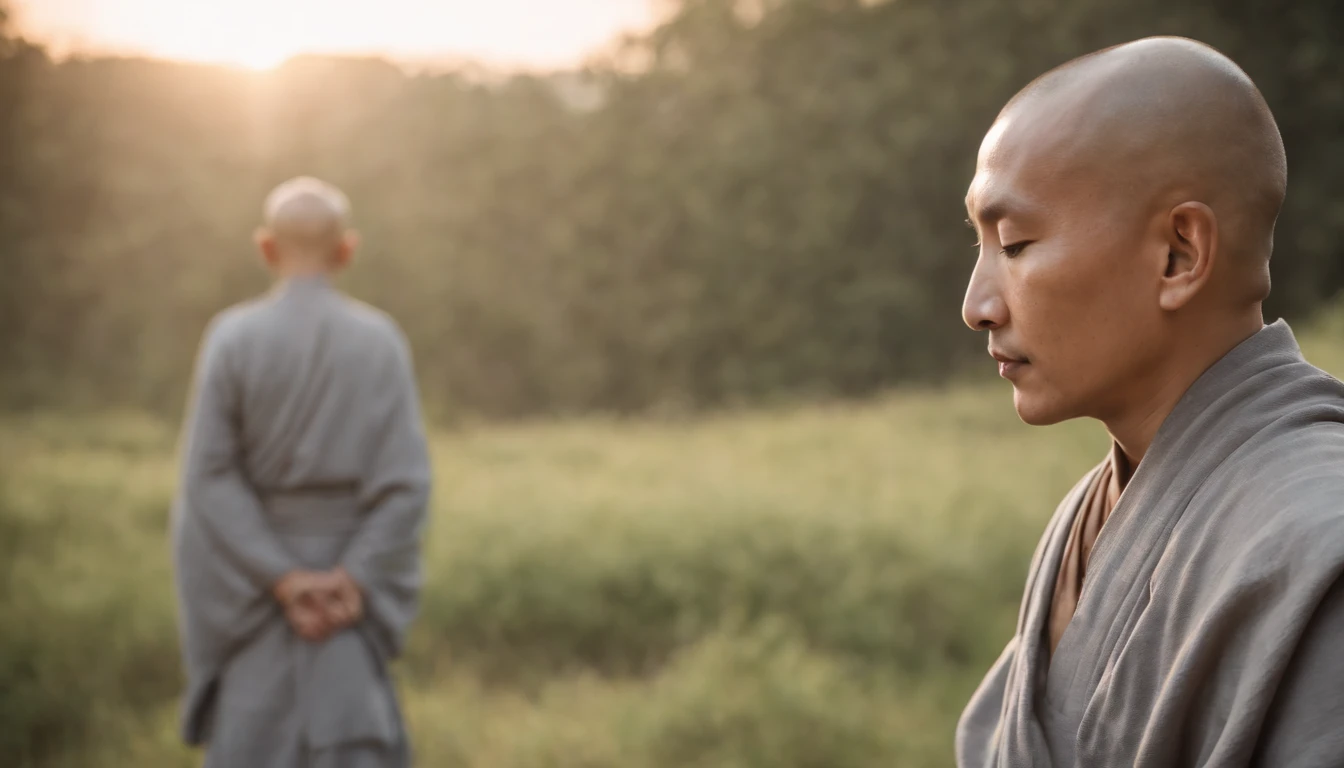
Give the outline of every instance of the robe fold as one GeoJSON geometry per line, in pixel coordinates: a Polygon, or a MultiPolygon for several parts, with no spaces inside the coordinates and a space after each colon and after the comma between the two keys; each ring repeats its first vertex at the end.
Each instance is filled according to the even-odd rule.
{"type": "Polygon", "coordinates": [[[224,311],[210,323],[199,351],[181,449],[182,471],[171,517],[173,563],[186,687],[181,710],[181,733],[186,743],[206,746],[206,766],[377,768],[409,765],[410,753],[388,664],[401,653],[407,630],[416,613],[421,580],[420,547],[431,483],[426,437],[422,427],[410,353],[398,326],[382,312],[343,296],[322,277],[305,277],[281,283],[268,295],[224,311]],[[305,642],[292,631],[270,589],[282,575],[296,568],[323,569],[343,565],[364,592],[364,619],[321,643],[305,642]]]}
{"type": "Polygon", "coordinates": [[[958,768],[1011,768],[1079,766],[1329,768],[1344,766],[1344,443],[1344,384],[1305,362],[1289,326],[1278,320],[1236,347],[1196,380],[1165,420],[1096,539],[1075,611],[1052,657],[1047,646],[1047,621],[1059,567],[1075,517],[1103,462],[1082,479],[1058,506],[1032,559],[1015,634],[973,695],[956,729],[955,751],[958,768]]]}
{"type": "Polygon", "coordinates": [[[1128,464],[1119,445],[1113,443],[1110,459],[1094,473],[1071,524],[1071,528],[1057,572],[1048,619],[1049,649],[1052,654],[1072,618],[1085,577],[1088,560],[1096,538],[1118,500],[1128,476],[1128,464]]]}

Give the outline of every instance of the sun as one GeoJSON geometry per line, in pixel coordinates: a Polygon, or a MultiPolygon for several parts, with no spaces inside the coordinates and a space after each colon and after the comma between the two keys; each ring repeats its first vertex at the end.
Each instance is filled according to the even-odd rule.
{"type": "MultiPolygon", "coordinates": [[[[219,19],[207,29],[193,34],[170,34],[170,29],[157,36],[161,45],[170,44],[177,46],[169,57],[202,61],[238,67],[256,71],[267,71],[275,68],[312,45],[313,41],[284,28],[257,24],[244,18],[219,19]]],[[[238,4],[246,7],[246,1],[238,4]]]]}
{"type": "Polygon", "coordinates": [[[235,52],[223,56],[224,62],[255,71],[262,72],[272,70],[278,67],[297,52],[278,45],[251,44],[238,46],[235,52]]]}

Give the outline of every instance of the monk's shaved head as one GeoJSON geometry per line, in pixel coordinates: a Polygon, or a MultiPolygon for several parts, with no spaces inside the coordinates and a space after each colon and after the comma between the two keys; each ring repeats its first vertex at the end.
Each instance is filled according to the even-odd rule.
{"type": "Polygon", "coordinates": [[[1195,199],[1210,206],[1218,217],[1221,243],[1255,300],[1262,300],[1269,289],[1269,266],[1274,226],[1285,197],[1287,178],[1285,151],[1277,125],[1261,93],[1244,71],[1224,55],[1204,44],[1183,38],[1158,36],[1110,48],[1074,60],[1034,80],[1007,104],[999,116],[997,129],[1003,133],[998,147],[987,142],[984,151],[1009,148],[1022,153],[1022,162],[1044,162],[1064,173],[1093,176],[1137,203],[1152,201],[1160,205],[1195,199]]]}
{"type": "Polygon", "coordinates": [[[266,228],[280,242],[306,248],[318,248],[335,245],[344,236],[348,223],[350,207],[347,197],[337,188],[318,179],[304,176],[287,181],[272,191],[264,204],[264,219],[266,228]]]}
{"type": "MultiPolygon", "coordinates": [[[[1129,427],[1162,411],[1159,406],[1229,348],[1263,327],[1261,305],[1270,288],[1269,264],[1275,225],[1284,200],[1287,176],[1283,143],[1266,102],[1246,73],[1214,48],[1186,39],[1162,36],[1111,47],[1064,64],[1032,81],[1005,106],[983,141],[966,201],[970,220],[980,238],[978,259],[967,290],[962,316],[971,328],[989,331],[989,347],[1013,385],[1019,416],[1036,425],[1086,415],[1105,421],[1115,434],[1143,434],[1129,427]]],[[[1125,438],[1131,459],[1142,452],[1143,440],[1125,438]]]]}
{"type": "Polygon", "coordinates": [[[333,185],[310,176],[301,176],[282,183],[269,194],[263,206],[264,225],[257,231],[257,242],[267,262],[280,273],[327,271],[343,268],[349,261],[356,241],[354,233],[349,230],[350,206],[347,196],[333,185]]]}

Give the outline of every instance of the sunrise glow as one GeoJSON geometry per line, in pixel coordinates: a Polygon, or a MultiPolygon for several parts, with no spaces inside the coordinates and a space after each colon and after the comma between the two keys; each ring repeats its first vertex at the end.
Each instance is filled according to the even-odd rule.
{"type": "Polygon", "coordinates": [[[353,0],[45,0],[17,0],[17,19],[24,32],[48,44],[57,53],[76,51],[125,53],[263,69],[278,65],[291,56],[304,53],[374,55],[410,60],[469,59],[495,65],[537,68],[572,65],[625,31],[647,26],[652,14],[650,0],[381,0],[372,3],[353,0]]]}

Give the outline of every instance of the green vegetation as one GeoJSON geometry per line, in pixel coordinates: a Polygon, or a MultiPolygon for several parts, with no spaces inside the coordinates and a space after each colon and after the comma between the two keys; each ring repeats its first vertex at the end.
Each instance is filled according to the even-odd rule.
{"type": "Polygon", "coordinates": [[[581,71],[486,79],[465,71],[410,75],[382,61],[302,59],[266,75],[138,60],[49,61],[41,52],[0,41],[0,366],[0,407],[143,407],[176,419],[199,336],[210,314],[263,286],[249,239],[267,189],[294,173],[317,173],[349,191],[367,247],[345,285],[398,317],[417,352],[425,398],[440,417],[500,417],[687,409],[872,395],[895,383],[939,383],[983,347],[957,318],[973,255],[963,202],[980,139],[1008,96],[1045,69],[1098,47],[1152,34],[1189,34],[1225,49],[1255,77],[1280,120],[1292,182],[1278,233],[1271,315],[1301,319],[1343,286],[1344,180],[1344,58],[1333,53],[1344,13],[1341,3],[1202,0],[961,0],[952,11],[944,0],[675,0],[663,27],[581,71]]]}
{"type": "MultiPolygon", "coordinates": [[[[862,406],[817,406],[744,412],[682,422],[582,420],[437,432],[434,446],[438,484],[428,548],[428,587],[408,655],[399,666],[417,749],[425,765],[506,768],[949,766],[951,731],[962,704],[1011,631],[1028,557],[1057,498],[1105,451],[1105,435],[1087,422],[1033,430],[1016,421],[1005,385],[968,383],[943,391],[908,391],[862,406]]],[[[179,676],[166,535],[175,435],[166,423],[144,416],[109,414],[90,419],[55,416],[12,417],[0,427],[3,600],[0,607],[0,753],[18,756],[18,766],[189,766],[194,756],[176,743],[173,716],[179,676]]],[[[1344,312],[1336,312],[1303,339],[1309,358],[1337,374],[1344,372],[1344,312]]]]}

